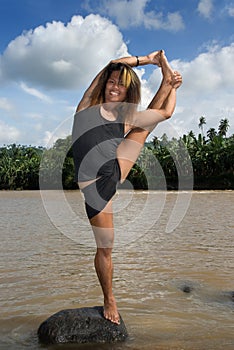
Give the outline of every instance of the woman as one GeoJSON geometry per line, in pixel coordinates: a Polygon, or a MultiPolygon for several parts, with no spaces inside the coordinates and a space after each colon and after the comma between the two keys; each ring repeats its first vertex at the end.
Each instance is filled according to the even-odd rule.
{"type": "Polygon", "coordinates": [[[111,61],[96,77],[84,94],[77,108],[73,128],[73,151],[76,173],[76,180],[85,197],[86,212],[93,230],[97,246],[97,249],[94,262],[97,275],[101,285],[104,297],[104,317],[114,323],[119,324],[119,315],[112,289],[112,282],[113,266],[111,257],[114,238],[112,203],[112,198],[116,191],[117,183],[124,181],[136,160],[147,137],[159,122],[171,117],[174,111],[176,102],[176,90],[182,83],[181,75],[177,72],[173,72],[170,67],[163,51],[157,51],[145,56],[139,56],[126,57],[111,61]],[[153,64],[160,66],[162,71],[162,81],[159,89],[145,111],[137,111],[137,105],[140,101],[140,80],[132,68],[141,65],[153,64]]]}

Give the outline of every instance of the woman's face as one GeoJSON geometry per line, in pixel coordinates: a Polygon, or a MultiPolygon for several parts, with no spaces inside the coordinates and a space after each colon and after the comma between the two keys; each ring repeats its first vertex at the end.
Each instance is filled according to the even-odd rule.
{"type": "Polygon", "coordinates": [[[113,71],[110,76],[106,84],[105,93],[105,101],[106,103],[111,102],[121,102],[125,101],[127,93],[127,89],[123,84],[121,80],[119,79],[120,73],[119,71],[113,71]]]}

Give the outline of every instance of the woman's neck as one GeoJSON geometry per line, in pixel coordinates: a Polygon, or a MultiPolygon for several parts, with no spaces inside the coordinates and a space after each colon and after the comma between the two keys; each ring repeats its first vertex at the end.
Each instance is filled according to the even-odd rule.
{"type": "Polygon", "coordinates": [[[100,112],[103,118],[108,120],[111,121],[115,121],[117,119],[118,115],[118,113],[116,109],[116,105],[111,104],[107,103],[109,104],[105,104],[101,105],[100,110],[100,112]]]}

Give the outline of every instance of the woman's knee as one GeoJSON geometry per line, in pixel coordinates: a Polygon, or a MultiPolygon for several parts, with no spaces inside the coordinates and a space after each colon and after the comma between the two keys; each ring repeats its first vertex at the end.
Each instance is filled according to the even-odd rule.
{"type": "Polygon", "coordinates": [[[97,252],[96,253],[97,255],[108,259],[109,258],[112,256],[112,248],[97,248],[97,252]]]}
{"type": "Polygon", "coordinates": [[[112,228],[112,230],[108,229],[102,229],[101,231],[99,227],[97,230],[93,228],[94,235],[95,237],[96,245],[98,249],[102,249],[108,251],[108,249],[112,249],[114,244],[114,233],[112,228]]]}
{"type": "Polygon", "coordinates": [[[94,235],[97,247],[97,248],[104,249],[112,249],[114,242],[114,236],[113,217],[112,212],[107,214],[106,212],[101,212],[98,214],[92,219],[90,221],[94,235]]]}

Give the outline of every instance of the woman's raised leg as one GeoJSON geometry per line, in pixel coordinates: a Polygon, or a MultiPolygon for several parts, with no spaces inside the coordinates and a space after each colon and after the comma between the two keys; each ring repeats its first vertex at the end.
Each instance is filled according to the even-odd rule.
{"type": "MultiPolygon", "coordinates": [[[[121,183],[125,180],[129,172],[136,161],[145,142],[149,134],[153,129],[157,125],[152,125],[152,128],[146,130],[139,127],[136,127],[132,129],[118,147],[117,152],[117,158],[120,166],[121,172],[121,183]]],[[[174,72],[170,66],[165,55],[162,50],[160,59],[160,63],[162,74],[162,81],[160,86],[154,97],[148,107],[148,109],[156,109],[160,110],[163,106],[169,95],[171,93],[172,87],[171,83],[173,78],[174,72]]]]}

